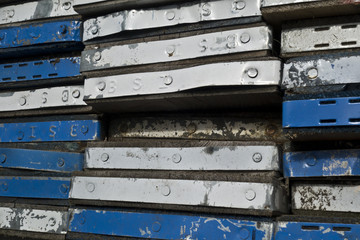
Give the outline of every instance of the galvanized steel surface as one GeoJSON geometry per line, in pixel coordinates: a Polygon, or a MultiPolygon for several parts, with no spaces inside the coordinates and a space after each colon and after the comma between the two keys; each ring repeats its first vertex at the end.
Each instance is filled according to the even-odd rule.
{"type": "Polygon", "coordinates": [[[84,22],[84,35],[83,40],[86,41],[94,38],[107,36],[129,30],[136,30],[172,26],[180,24],[201,22],[206,21],[255,16],[261,16],[260,7],[260,0],[244,0],[240,1],[236,0],[216,0],[214,1],[205,1],[175,5],[166,6],[161,8],[125,11],[113,13],[108,15],[90,19],[84,22]]]}
{"type": "Polygon", "coordinates": [[[168,62],[180,60],[189,59],[226,54],[246,52],[268,50],[272,50],[272,33],[268,26],[257,27],[204,34],[193,36],[161,41],[145,42],[134,44],[122,45],[96,49],[87,50],[83,51],[82,56],[81,71],[88,71],[121,67],[154,63],[168,62]],[[118,55],[121,54],[121,59],[118,55]]]}
{"type": "Polygon", "coordinates": [[[85,162],[86,168],[109,169],[142,169],[165,170],[218,170],[239,171],[243,170],[256,171],[280,171],[280,165],[278,151],[277,147],[273,146],[238,146],[236,147],[218,147],[196,148],[88,148],[85,154],[86,158],[85,162]]]}
{"type": "Polygon", "coordinates": [[[282,5],[297,4],[304,3],[315,2],[319,2],[323,0],[262,0],[262,2],[261,6],[264,7],[269,7],[282,5]]]}
{"type": "Polygon", "coordinates": [[[37,1],[27,2],[25,3],[7,6],[0,8],[0,24],[4,24],[34,20],[64,16],[76,15],[77,13],[73,9],[72,4],[73,6],[73,0],[39,0],[37,1]]]}
{"type": "Polygon", "coordinates": [[[158,94],[176,92],[205,87],[228,86],[257,85],[279,85],[281,77],[281,62],[277,60],[272,61],[258,61],[238,62],[220,63],[205,65],[184,69],[170,71],[141,73],[129,74],[112,76],[86,79],[85,84],[85,100],[139,95],[158,94]]]}
{"type": "Polygon", "coordinates": [[[275,211],[279,211],[283,212],[287,210],[285,202],[283,189],[279,186],[273,184],[259,183],[230,182],[208,181],[184,180],[151,179],[129,178],[110,178],[88,177],[74,177],[72,181],[72,186],[70,194],[70,198],[75,199],[109,201],[115,201],[145,203],[168,204],[188,205],[248,209],[275,211]]]}

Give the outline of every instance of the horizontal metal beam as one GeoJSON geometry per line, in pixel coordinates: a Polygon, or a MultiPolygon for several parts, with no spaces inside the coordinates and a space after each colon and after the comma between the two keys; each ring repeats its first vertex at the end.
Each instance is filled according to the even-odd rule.
{"type": "Polygon", "coordinates": [[[39,1],[35,1],[19,4],[2,7],[0,9],[0,24],[7,24],[11,23],[27,21],[32,20],[37,20],[57,17],[74,15],[78,14],[73,10],[73,0],[43,0],[39,1]]]}
{"type": "Polygon", "coordinates": [[[245,0],[241,1],[227,0],[203,1],[205,0],[192,3],[185,3],[158,8],[139,10],[129,10],[113,13],[108,15],[90,19],[84,22],[84,33],[83,37],[84,41],[107,36],[125,31],[134,30],[138,30],[179,25],[179,24],[196,23],[206,21],[222,20],[227,19],[247,17],[261,16],[260,7],[260,0],[245,0]]]}
{"type": "Polygon", "coordinates": [[[114,236],[143,238],[150,239],[217,239],[242,239],[265,240],[270,240],[273,232],[273,223],[264,219],[253,220],[234,218],[222,218],[210,216],[194,216],[167,214],[163,214],[140,212],[116,211],[86,210],[84,209],[73,209],[69,229],[70,232],[88,233],[114,236]]]}
{"type": "Polygon", "coordinates": [[[59,107],[86,106],[86,104],[83,100],[84,92],[83,85],[78,86],[60,87],[48,88],[32,90],[24,91],[6,92],[0,93],[0,112],[14,111],[36,109],[59,107]]]}
{"type": "Polygon", "coordinates": [[[304,210],[338,212],[360,212],[360,202],[357,201],[359,194],[359,185],[329,184],[309,184],[297,183],[292,186],[292,208],[295,210],[304,210]]]}
{"type": "Polygon", "coordinates": [[[285,101],[283,104],[283,128],[302,127],[314,127],[337,126],[354,126],[360,125],[360,117],[359,113],[360,107],[360,97],[343,97],[339,98],[331,98],[315,99],[301,100],[285,101]]]}
{"type": "Polygon", "coordinates": [[[73,120],[69,121],[59,121],[37,122],[6,123],[0,123],[0,135],[1,137],[0,142],[37,142],[60,141],[84,141],[101,140],[103,137],[102,127],[100,121],[96,120],[73,120]]]}
{"type": "Polygon", "coordinates": [[[235,53],[240,53],[267,50],[272,50],[272,33],[268,26],[262,26],[256,27],[204,34],[193,36],[161,41],[145,42],[134,44],[121,45],[95,49],[89,49],[82,52],[82,56],[81,71],[88,71],[146,64],[168,62],[212,56],[235,53]],[[121,58],[118,57],[121,52],[121,58]]]}
{"type": "Polygon", "coordinates": [[[26,149],[6,148],[0,148],[0,168],[13,168],[17,169],[38,170],[45,171],[64,172],[81,171],[83,168],[83,154],[76,153],[58,152],[49,151],[31,150],[26,149]]]}
{"type": "Polygon", "coordinates": [[[325,223],[307,222],[278,222],[276,228],[276,234],[274,240],[302,239],[329,239],[334,240],[353,239],[357,239],[360,234],[360,226],[357,224],[325,223]]]}
{"type": "Polygon", "coordinates": [[[70,178],[60,178],[38,177],[0,177],[0,196],[3,197],[29,198],[50,199],[68,199],[69,195],[70,185],[70,178]]]}
{"type": "Polygon", "coordinates": [[[339,84],[360,83],[359,74],[360,76],[360,70],[358,66],[360,59],[360,55],[350,55],[338,54],[336,55],[323,55],[309,58],[309,57],[291,59],[284,64],[282,84],[282,87],[286,89],[291,89],[301,87],[323,86],[339,84]]]}
{"type": "Polygon", "coordinates": [[[325,151],[292,152],[284,153],[284,162],[283,166],[284,170],[284,177],[309,177],[332,176],[360,176],[360,163],[358,160],[360,157],[360,150],[327,150],[325,151]]]}
{"type": "Polygon", "coordinates": [[[238,146],[234,147],[178,148],[88,148],[85,153],[86,158],[85,162],[86,168],[105,169],[136,169],[169,170],[206,170],[241,171],[250,171],[254,170],[263,171],[279,171],[280,167],[278,151],[277,147],[273,146],[238,146]]]}
{"type": "Polygon", "coordinates": [[[223,207],[225,208],[244,209],[263,210],[281,212],[287,211],[284,195],[285,194],[282,188],[273,184],[261,183],[233,182],[202,181],[190,180],[143,179],[137,178],[110,178],[88,177],[74,177],[72,183],[70,198],[74,199],[107,201],[114,201],[144,203],[171,204],[193,206],[223,207]]]}
{"type": "Polygon", "coordinates": [[[43,60],[12,63],[0,64],[0,83],[14,82],[18,82],[36,80],[53,79],[58,78],[73,77],[80,76],[80,57],[72,57],[68,58],[62,58],[43,60]]]}
{"type": "Polygon", "coordinates": [[[102,99],[129,96],[156,94],[161,94],[178,92],[205,87],[230,86],[276,85],[280,85],[281,63],[279,60],[273,60],[271,61],[256,61],[238,62],[218,63],[177,70],[158,72],[139,73],[93,78],[86,79],[85,84],[85,100],[96,99],[102,99]]]}

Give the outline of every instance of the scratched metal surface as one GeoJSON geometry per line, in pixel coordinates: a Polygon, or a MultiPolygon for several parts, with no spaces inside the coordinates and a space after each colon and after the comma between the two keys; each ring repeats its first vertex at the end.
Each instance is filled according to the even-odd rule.
{"type": "Polygon", "coordinates": [[[76,209],[72,209],[72,213],[69,228],[69,232],[89,233],[115,236],[144,238],[149,239],[208,239],[210,235],[212,239],[230,239],[234,240],[241,239],[266,240],[270,240],[273,232],[273,223],[265,219],[246,219],[231,217],[225,218],[214,216],[202,216],[148,213],[143,212],[116,211],[76,209]]]}

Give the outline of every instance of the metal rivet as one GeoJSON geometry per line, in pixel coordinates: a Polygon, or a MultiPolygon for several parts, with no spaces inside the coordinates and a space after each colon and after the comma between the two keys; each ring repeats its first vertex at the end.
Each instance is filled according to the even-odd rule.
{"type": "Polygon", "coordinates": [[[80,96],[80,91],[79,90],[75,90],[72,92],[72,96],[75,98],[79,98],[80,96]]]}
{"type": "Polygon", "coordinates": [[[90,192],[94,192],[95,188],[95,184],[93,183],[88,183],[86,187],[89,193],[90,192]]]}
{"type": "Polygon", "coordinates": [[[103,153],[101,156],[101,161],[106,162],[109,160],[109,155],[107,153],[103,153]]]}
{"type": "Polygon", "coordinates": [[[250,78],[256,78],[258,75],[258,70],[255,68],[251,68],[247,70],[247,73],[250,78]]]}
{"type": "Polygon", "coordinates": [[[101,59],[101,52],[95,52],[94,57],[93,56],[94,61],[100,61],[101,59]]]}
{"type": "Polygon", "coordinates": [[[60,187],[60,189],[59,189],[61,193],[66,194],[68,193],[69,188],[66,184],[62,184],[60,187]]]}
{"type": "Polygon", "coordinates": [[[177,163],[181,162],[182,158],[180,154],[174,154],[172,157],[172,161],[175,163],[177,163]]]}
{"type": "Polygon", "coordinates": [[[169,196],[171,192],[170,187],[166,185],[161,188],[161,192],[163,196],[169,196]]]}
{"type": "Polygon", "coordinates": [[[165,76],[164,79],[164,84],[167,85],[171,85],[173,82],[173,78],[170,76],[165,76]]]}
{"type": "Polygon", "coordinates": [[[202,15],[206,17],[211,15],[211,11],[210,7],[211,8],[210,4],[206,3],[204,3],[202,7],[202,15]]]}
{"type": "Polygon", "coordinates": [[[152,230],[155,232],[159,232],[161,229],[161,224],[158,222],[154,222],[152,226],[152,230]]]}
{"type": "Polygon", "coordinates": [[[166,48],[166,52],[169,56],[173,56],[173,55],[175,51],[175,47],[173,46],[169,46],[166,48]]]}
{"type": "Polygon", "coordinates": [[[19,100],[19,104],[22,106],[24,106],[26,103],[27,102],[25,97],[21,97],[19,100]]]}
{"type": "Polygon", "coordinates": [[[78,220],[81,225],[85,224],[86,220],[85,215],[84,217],[82,213],[79,218],[79,220],[78,220]]]}
{"type": "Polygon", "coordinates": [[[309,166],[315,166],[317,162],[317,159],[314,157],[310,157],[306,160],[306,164],[309,166]]]}
{"type": "Polygon", "coordinates": [[[91,28],[91,32],[94,36],[95,35],[97,34],[99,30],[98,26],[94,25],[96,26],[92,26],[91,28]]]}
{"type": "Polygon", "coordinates": [[[234,3],[235,9],[237,10],[241,10],[245,8],[246,7],[246,3],[243,1],[237,1],[235,2],[234,3]]]}
{"type": "Polygon", "coordinates": [[[249,42],[251,38],[249,34],[247,33],[245,33],[240,36],[240,41],[243,43],[248,43],[249,42]]]}
{"type": "Polygon", "coordinates": [[[99,82],[97,86],[97,88],[101,91],[105,90],[106,87],[106,83],[104,82],[99,82]]]}
{"type": "Polygon", "coordinates": [[[50,218],[48,223],[49,225],[49,226],[53,227],[56,225],[56,221],[55,218],[50,218]]]}
{"type": "Polygon", "coordinates": [[[81,130],[82,133],[84,134],[88,133],[89,129],[88,126],[84,125],[82,125],[81,130]]]}
{"type": "Polygon", "coordinates": [[[254,162],[258,162],[256,163],[261,162],[262,158],[262,155],[259,153],[255,153],[252,158],[254,162]]]}
{"type": "Polygon", "coordinates": [[[7,16],[10,18],[14,17],[15,13],[15,10],[12,9],[7,11],[7,16]]]}
{"type": "Polygon", "coordinates": [[[245,194],[246,199],[250,201],[254,200],[256,198],[256,194],[255,191],[254,191],[250,189],[251,190],[247,190],[245,194]]]}
{"type": "Polygon", "coordinates": [[[197,131],[197,127],[195,123],[190,123],[187,127],[186,129],[189,134],[192,134],[196,132],[197,131]]]}
{"type": "Polygon", "coordinates": [[[166,18],[170,21],[174,19],[175,17],[176,16],[174,11],[170,11],[166,12],[166,18]]]}
{"type": "Polygon", "coordinates": [[[244,228],[242,228],[239,232],[239,236],[241,240],[243,240],[248,239],[250,235],[250,231],[248,229],[244,228]]]}
{"type": "Polygon", "coordinates": [[[1,163],[5,163],[7,159],[7,156],[5,154],[1,154],[0,157],[0,161],[1,163]]]}
{"type": "Polygon", "coordinates": [[[318,77],[318,70],[316,68],[312,68],[307,71],[307,75],[309,79],[314,79],[318,77]]]}
{"type": "Polygon", "coordinates": [[[3,183],[2,182],[1,187],[3,190],[3,191],[7,191],[8,189],[8,184],[7,183],[3,183]]]}
{"type": "Polygon", "coordinates": [[[17,135],[17,139],[20,140],[22,140],[24,137],[24,132],[20,131],[19,131],[17,135]]]}
{"type": "Polygon", "coordinates": [[[57,164],[59,167],[63,167],[65,163],[64,159],[63,158],[59,158],[57,164]]]}
{"type": "Polygon", "coordinates": [[[62,3],[64,4],[62,5],[65,10],[69,10],[70,9],[72,5],[71,2],[64,2],[66,3],[62,3]]]}
{"type": "Polygon", "coordinates": [[[68,33],[67,32],[67,26],[65,25],[61,25],[60,28],[59,33],[64,34],[68,33]]]}

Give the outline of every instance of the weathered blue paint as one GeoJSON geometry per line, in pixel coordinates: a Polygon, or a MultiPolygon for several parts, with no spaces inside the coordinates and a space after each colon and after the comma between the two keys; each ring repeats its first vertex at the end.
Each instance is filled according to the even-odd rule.
{"type": "Polygon", "coordinates": [[[283,163],[284,173],[284,177],[309,177],[332,176],[360,176],[360,150],[327,150],[325,151],[294,152],[285,153],[283,158],[284,164],[283,163]]]}
{"type": "Polygon", "coordinates": [[[54,43],[69,42],[81,42],[81,21],[55,21],[53,22],[48,22],[33,24],[28,24],[20,26],[4,28],[0,29],[0,49],[4,49],[21,47],[35,45],[54,43]]]}
{"type": "Polygon", "coordinates": [[[6,123],[0,124],[0,142],[37,142],[60,141],[85,141],[100,140],[103,138],[103,134],[100,122],[99,120],[72,120],[70,121],[62,121],[40,122],[11,123],[6,123]]]}
{"type": "Polygon", "coordinates": [[[72,57],[68,58],[64,58],[44,60],[24,62],[13,63],[5,64],[0,64],[0,82],[16,82],[34,80],[38,80],[60,78],[80,76],[80,57],[72,57]]]}
{"type": "Polygon", "coordinates": [[[360,225],[352,224],[339,224],[321,223],[299,222],[279,222],[276,231],[275,240],[346,240],[360,240],[360,225]]]}
{"type": "Polygon", "coordinates": [[[47,171],[64,172],[81,171],[83,168],[83,154],[78,153],[56,152],[49,151],[31,150],[26,149],[4,148],[0,148],[0,168],[14,168],[19,169],[40,170],[47,171]]]}
{"type": "Polygon", "coordinates": [[[260,221],[232,219],[181,215],[148,213],[140,212],[114,211],[88,210],[82,210],[74,209],[69,228],[73,232],[86,233],[117,236],[158,239],[218,239],[237,240],[241,239],[256,240],[269,239],[272,234],[272,223],[268,221],[266,225],[260,221]]]}
{"type": "Polygon", "coordinates": [[[33,177],[0,177],[0,196],[3,197],[29,198],[54,199],[68,199],[70,186],[70,179],[66,178],[49,178],[41,177],[37,178],[33,177]]]}
{"type": "Polygon", "coordinates": [[[343,97],[341,98],[311,99],[307,100],[296,100],[283,102],[283,128],[308,127],[315,127],[338,126],[349,126],[360,125],[360,97],[343,97]]]}

